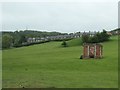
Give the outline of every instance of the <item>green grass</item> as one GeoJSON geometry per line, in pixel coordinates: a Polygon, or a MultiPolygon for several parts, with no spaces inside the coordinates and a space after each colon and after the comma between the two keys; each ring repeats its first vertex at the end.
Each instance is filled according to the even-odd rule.
{"type": "Polygon", "coordinates": [[[0,90],[2,87],[2,50],[0,50],[0,90]]]}
{"type": "MultiPolygon", "coordinates": [[[[60,46],[62,42],[51,42],[38,45],[35,45],[27,47],[18,48],[6,50],[3,51],[3,87],[6,88],[20,88],[24,87],[37,88],[42,88],[46,87],[49,88],[53,87],[58,88],[68,88],[66,87],[73,88],[114,88],[118,87],[118,54],[117,49],[118,51],[117,37],[112,37],[110,41],[103,43],[103,51],[104,56],[103,59],[101,59],[95,60],[97,59],[80,60],[79,58],[82,53],[82,46],[72,45],[75,47],[71,47],[61,48],[60,46]]],[[[72,41],[70,42],[74,42],[76,41],[72,41]]]]}
{"type": "Polygon", "coordinates": [[[67,44],[69,47],[74,46],[78,46],[82,45],[82,41],[81,38],[78,38],[74,39],[67,41],[67,44]]]}

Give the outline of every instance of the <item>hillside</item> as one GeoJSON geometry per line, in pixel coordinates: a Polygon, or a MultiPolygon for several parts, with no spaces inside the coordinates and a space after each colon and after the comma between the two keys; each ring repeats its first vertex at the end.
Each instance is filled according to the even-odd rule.
{"type": "Polygon", "coordinates": [[[79,58],[82,53],[82,46],[78,46],[77,41],[77,40],[70,41],[67,43],[73,47],[61,48],[60,46],[62,42],[51,42],[38,45],[36,45],[25,47],[17,48],[6,50],[3,51],[3,88],[8,88],[12,87],[21,88],[23,87],[42,88],[46,87],[51,88],[53,87],[58,88],[68,88],[66,87],[75,88],[79,88],[77,87],[84,88],[114,88],[118,87],[118,51],[117,53],[118,47],[118,40],[116,36],[111,38],[111,41],[110,41],[103,43],[103,55],[104,55],[103,59],[97,59],[99,60],[94,59],[86,60],[80,60],[79,58]],[[73,45],[72,42],[76,42],[73,45]]]}
{"type": "Polygon", "coordinates": [[[67,43],[69,47],[74,46],[78,46],[82,45],[82,41],[81,38],[77,38],[67,41],[67,43]]]}

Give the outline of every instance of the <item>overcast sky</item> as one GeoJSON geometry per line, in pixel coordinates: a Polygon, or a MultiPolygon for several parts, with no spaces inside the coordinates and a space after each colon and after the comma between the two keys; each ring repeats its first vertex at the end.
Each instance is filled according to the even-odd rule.
{"type": "Polygon", "coordinates": [[[85,31],[100,31],[103,29],[109,30],[114,29],[118,27],[118,2],[33,2],[29,2],[17,3],[11,2],[9,3],[2,3],[2,29],[5,30],[13,30],[11,31],[19,30],[30,29],[49,31],[70,32],[85,31]]]}

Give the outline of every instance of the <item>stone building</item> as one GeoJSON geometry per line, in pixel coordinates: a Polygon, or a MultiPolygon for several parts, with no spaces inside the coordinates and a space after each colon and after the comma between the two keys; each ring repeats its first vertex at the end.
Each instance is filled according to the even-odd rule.
{"type": "Polygon", "coordinates": [[[89,43],[91,44],[84,44],[83,47],[84,48],[83,51],[83,58],[102,58],[103,52],[103,46],[100,44],[93,44],[89,43]]]}

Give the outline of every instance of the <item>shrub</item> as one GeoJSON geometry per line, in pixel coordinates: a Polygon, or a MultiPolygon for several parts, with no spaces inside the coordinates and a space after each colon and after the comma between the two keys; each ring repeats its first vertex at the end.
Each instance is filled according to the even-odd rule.
{"type": "Polygon", "coordinates": [[[90,38],[90,36],[86,34],[84,35],[82,35],[82,42],[84,43],[88,43],[90,38]]]}
{"type": "Polygon", "coordinates": [[[67,45],[66,41],[63,41],[61,45],[64,47],[67,47],[67,45]]]}

